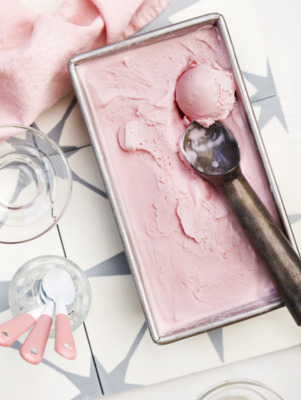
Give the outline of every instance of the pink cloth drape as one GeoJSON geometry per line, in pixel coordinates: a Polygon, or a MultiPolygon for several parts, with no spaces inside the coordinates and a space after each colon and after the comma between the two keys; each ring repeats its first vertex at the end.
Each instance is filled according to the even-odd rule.
{"type": "Polygon", "coordinates": [[[17,0],[0,0],[0,124],[17,123],[28,125],[32,123],[39,114],[54,104],[72,89],[71,81],[68,73],[67,64],[70,58],[79,53],[120,40],[133,33],[152,20],[167,4],[169,0],[65,0],[53,15],[38,15],[28,9],[17,0]]]}

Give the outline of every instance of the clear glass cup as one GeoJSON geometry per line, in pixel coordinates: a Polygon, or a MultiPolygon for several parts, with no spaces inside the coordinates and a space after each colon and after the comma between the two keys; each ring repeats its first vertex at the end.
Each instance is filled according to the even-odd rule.
{"type": "Polygon", "coordinates": [[[0,243],[18,243],[27,241],[40,236],[56,224],[66,209],[71,195],[72,175],[67,160],[58,145],[41,132],[33,128],[19,125],[0,125],[0,182],[0,243]]]}
{"type": "Polygon", "coordinates": [[[265,384],[256,381],[250,380],[236,379],[238,380],[228,380],[218,384],[208,390],[195,400],[283,400],[283,398],[274,391],[266,386],[265,384]]]}
{"type": "MultiPolygon", "coordinates": [[[[71,328],[73,331],[80,326],[87,316],[91,305],[91,289],[87,278],[83,271],[72,261],[64,257],[51,255],[46,255],[30,260],[20,267],[13,277],[9,289],[9,302],[10,308],[14,317],[36,308],[44,304],[44,297],[41,292],[41,286],[42,280],[47,271],[52,268],[59,267],[65,269],[70,275],[73,281],[75,287],[76,293],[75,299],[71,304],[67,305],[67,311],[71,328]]],[[[50,337],[54,337],[55,327],[54,320],[50,332],[50,337]]]]}

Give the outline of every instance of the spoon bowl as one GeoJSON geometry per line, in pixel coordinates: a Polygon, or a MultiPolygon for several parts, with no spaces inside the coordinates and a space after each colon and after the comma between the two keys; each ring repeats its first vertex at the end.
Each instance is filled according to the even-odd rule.
{"type": "Polygon", "coordinates": [[[62,356],[69,359],[76,359],[76,352],[75,345],[70,325],[66,306],[72,304],[76,296],[76,291],[74,283],[69,273],[61,267],[54,267],[47,272],[44,277],[42,283],[42,289],[47,297],[55,302],[55,351],[62,356]]]}
{"type": "Polygon", "coordinates": [[[57,267],[49,270],[45,275],[42,282],[42,289],[46,296],[51,299],[56,303],[57,308],[61,301],[63,305],[68,306],[74,301],[76,294],[75,286],[73,281],[69,273],[65,270],[61,268],[57,267]]]}

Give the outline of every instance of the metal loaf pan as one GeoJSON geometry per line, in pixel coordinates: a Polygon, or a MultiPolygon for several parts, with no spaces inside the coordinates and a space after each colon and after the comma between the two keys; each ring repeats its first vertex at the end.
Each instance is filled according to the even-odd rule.
{"type": "Polygon", "coordinates": [[[148,44],[196,30],[204,26],[213,25],[217,27],[222,38],[231,63],[236,84],[237,93],[245,111],[247,119],[263,164],[278,211],[286,234],[293,245],[297,249],[293,234],[272,171],[245,86],[228,30],[224,19],[222,15],[214,13],[202,16],[150,32],[76,56],[69,61],[69,71],[73,84],[87,127],[111,204],[123,242],[127,258],[137,289],[142,305],[152,338],[156,343],[161,344],[167,343],[243,320],[264,313],[282,306],[282,301],[278,298],[265,305],[246,310],[242,310],[235,315],[231,315],[206,322],[197,326],[189,326],[185,329],[162,336],[157,331],[139,272],[137,259],[132,241],[128,234],[127,228],[119,205],[114,183],[111,179],[109,169],[106,162],[101,142],[98,137],[96,125],[77,68],[84,63],[93,59],[111,55],[148,44]]]}

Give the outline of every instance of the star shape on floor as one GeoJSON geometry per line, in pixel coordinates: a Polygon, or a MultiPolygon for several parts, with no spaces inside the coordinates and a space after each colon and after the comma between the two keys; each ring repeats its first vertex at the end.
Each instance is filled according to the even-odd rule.
{"type": "Polygon", "coordinates": [[[244,71],[243,74],[244,78],[249,81],[256,90],[256,91],[250,98],[253,107],[260,107],[260,113],[258,119],[258,124],[260,128],[263,128],[272,118],[276,117],[282,125],[285,130],[288,131],[286,122],[280,99],[278,95],[269,60],[267,60],[267,71],[265,76],[263,76],[244,71]]]}

